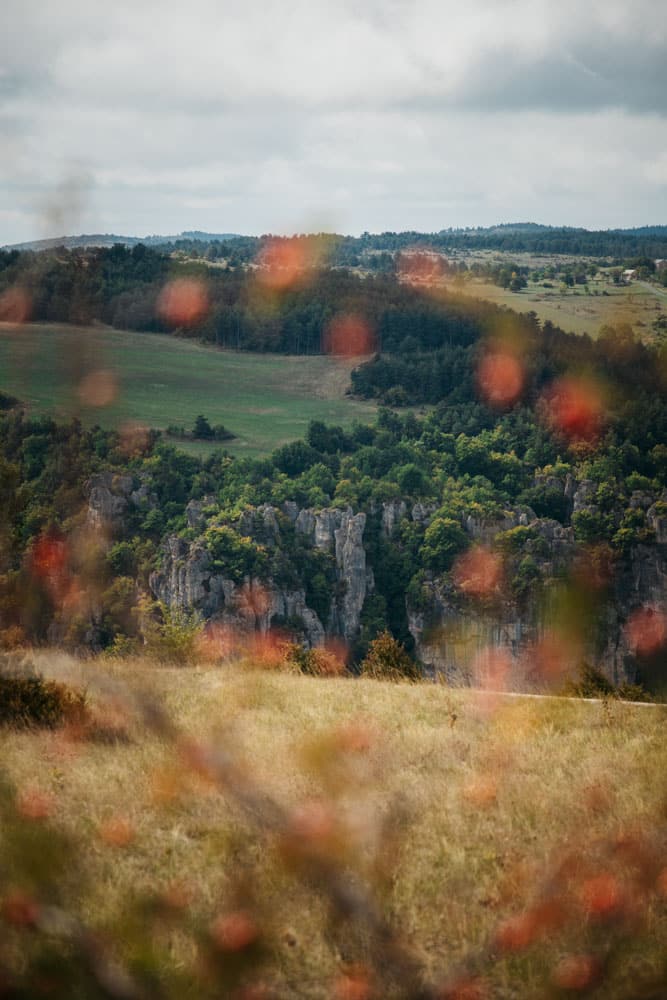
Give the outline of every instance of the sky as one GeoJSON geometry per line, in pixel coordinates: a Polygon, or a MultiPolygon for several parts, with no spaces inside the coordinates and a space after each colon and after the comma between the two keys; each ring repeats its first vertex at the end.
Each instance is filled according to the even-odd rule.
{"type": "Polygon", "coordinates": [[[667,223],[667,4],[662,0],[365,0],[195,0],[113,0],[2,0],[3,28],[0,40],[0,244],[84,232],[110,232],[129,235],[170,234],[193,229],[251,234],[332,231],[352,233],[413,229],[423,231],[517,221],[604,228],[667,223]]]}

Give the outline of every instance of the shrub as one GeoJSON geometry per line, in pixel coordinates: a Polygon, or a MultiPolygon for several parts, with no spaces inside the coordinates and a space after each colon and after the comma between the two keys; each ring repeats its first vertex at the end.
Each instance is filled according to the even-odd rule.
{"type": "Polygon", "coordinates": [[[421,671],[418,665],[407,652],[402,644],[391,635],[388,631],[384,631],[371,642],[366,656],[361,665],[361,672],[364,676],[387,680],[395,680],[406,679],[415,681],[421,678],[421,671]]]}
{"type": "Polygon", "coordinates": [[[213,430],[213,438],[217,441],[231,440],[236,436],[227,428],[221,424],[213,425],[212,432],[213,430]]]}
{"type": "Polygon", "coordinates": [[[232,528],[226,525],[213,525],[208,528],[204,536],[204,542],[210,554],[213,568],[238,583],[246,576],[261,576],[267,571],[267,557],[265,549],[256,543],[249,537],[240,535],[232,528]]]}
{"type": "Polygon", "coordinates": [[[139,651],[139,647],[137,638],[128,636],[121,633],[116,635],[111,643],[102,653],[103,658],[118,659],[136,655],[139,651]]]}
{"type": "Polygon", "coordinates": [[[142,607],[143,617],[144,653],[162,662],[178,665],[191,664],[197,658],[199,641],[204,628],[201,616],[196,612],[189,612],[169,608],[161,602],[155,605],[142,607]]]}
{"type": "Polygon", "coordinates": [[[198,415],[196,418],[192,433],[192,436],[196,439],[211,439],[213,436],[213,430],[207,418],[202,415],[198,415]]]}
{"type": "Polygon", "coordinates": [[[651,702],[655,699],[645,690],[641,684],[635,684],[624,681],[616,690],[617,697],[624,701],[641,702],[651,702]]]}
{"type": "Polygon", "coordinates": [[[570,696],[584,698],[601,698],[610,697],[615,694],[615,688],[605,675],[597,668],[586,662],[580,665],[579,672],[580,676],[578,680],[571,680],[567,682],[564,693],[570,696]]]}
{"type": "Polygon", "coordinates": [[[297,643],[289,645],[286,650],[285,657],[287,664],[294,665],[301,673],[313,676],[333,676],[340,675],[344,669],[344,663],[329,650],[322,648],[305,648],[297,643]]]}
{"type": "Polygon", "coordinates": [[[33,672],[33,668],[8,662],[8,658],[4,657],[0,663],[0,725],[27,727],[31,726],[53,728],[67,721],[82,721],[86,714],[84,693],[74,691],[62,683],[48,680],[33,672]]]}
{"type": "Polygon", "coordinates": [[[633,684],[626,681],[616,688],[601,671],[587,663],[583,663],[580,669],[580,680],[568,682],[564,692],[567,696],[586,698],[616,698],[627,701],[649,702],[653,700],[650,694],[639,684],[633,684]]]}

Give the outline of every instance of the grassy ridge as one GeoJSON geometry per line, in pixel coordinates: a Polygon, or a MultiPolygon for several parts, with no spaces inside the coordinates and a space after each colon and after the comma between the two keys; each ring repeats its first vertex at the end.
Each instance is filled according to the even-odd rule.
{"type": "MultiPolygon", "coordinates": [[[[224,446],[233,453],[255,456],[265,454],[288,441],[303,437],[311,419],[349,426],[354,419],[371,420],[374,406],[345,398],[354,361],[324,357],[295,357],[223,351],[169,336],[127,332],[101,327],[34,324],[17,327],[0,323],[0,388],[29,404],[32,412],[60,417],[80,416],[86,423],[98,422],[105,427],[116,427],[131,419],[162,430],[171,424],[191,428],[198,413],[206,416],[212,424],[225,424],[237,437],[224,446]],[[112,403],[104,408],[84,407],[76,392],[82,378],[89,372],[101,369],[114,371],[120,390],[112,403]]],[[[184,448],[201,453],[211,451],[209,444],[185,443],[184,448]]]]}
{"type": "MultiPolygon", "coordinates": [[[[289,810],[314,801],[332,808],[348,832],[352,869],[361,880],[379,879],[377,892],[388,917],[400,927],[430,978],[484,943],[529,902],[549,866],[567,850],[607,863],[597,844],[655,825],[663,807],[667,746],[663,708],[524,699],[490,702],[471,692],[426,685],[400,686],[364,680],[320,680],[237,669],[157,669],[130,662],[107,668],[119,679],[157,690],[184,731],[200,740],[222,731],[240,751],[247,773],[289,810]],[[397,839],[382,845],[382,830],[393,804],[399,803],[397,839]],[[377,857],[392,873],[377,877],[377,857]]],[[[276,942],[264,976],[281,997],[326,997],[346,963],[364,960],[364,939],[334,939],[319,895],[281,868],[281,854],[263,841],[225,796],[184,776],[182,762],[164,742],[135,728],[127,745],[80,745],[70,751],[58,735],[0,731],[0,756],[18,789],[35,788],[54,799],[54,819],[84,844],[88,886],[80,905],[94,925],[114,926],[118,910],[133,893],[187,884],[193,909],[207,922],[234,896],[237,878],[253,875],[276,942]],[[97,832],[120,818],[130,833],[121,847],[97,832]]],[[[599,934],[612,940],[616,925],[609,919],[599,926],[577,925],[573,941],[565,930],[552,932],[538,947],[513,947],[488,970],[490,990],[484,997],[538,997],[564,954],[600,946],[599,934]]],[[[667,907],[651,903],[649,930],[637,930],[618,959],[604,997],[627,997],[639,962],[642,975],[657,970],[667,947],[667,907]]],[[[53,676],[91,680],[97,668],[47,656],[39,665],[53,676]]],[[[174,961],[188,960],[176,938],[174,961]]]]}
{"type": "Polygon", "coordinates": [[[667,292],[648,283],[636,282],[628,286],[616,287],[591,279],[589,287],[604,290],[607,294],[587,295],[580,289],[561,291],[555,281],[556,288],[549,289],[530,283],[528,287],[517,293],[509,291],[485,281],[476,280],[464,285],[464,293],[522,313],[534,312],[542,322],[549,321],[567,332],[583,334],[596,338],[602,326],[628,324],[634,327],[639,338],[650,343],[652,323],[667,312],[667,292]]]}

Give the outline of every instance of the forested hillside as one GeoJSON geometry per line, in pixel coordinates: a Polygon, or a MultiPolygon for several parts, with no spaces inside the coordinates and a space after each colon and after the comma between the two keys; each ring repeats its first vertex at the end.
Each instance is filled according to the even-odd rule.
{"type": "Polygon", "coordinates": [[[208,268],[204,264],[175,262],[166,255],[143,246],[54,251],[40,254],[12,252],[0,254],[0,317],[87,324],[97,320],[124,329],[159,332],[179,332],[222,346],[258,351],[275,351],[294,354],[343,353],[371,353],[374,349],[395,351],[406,337],[416,335],[422,346],[431,349],[447,344],[468,344],[481,334],[484,325],[498,318],[498,310],[487,304],[463,304],[448,294],[435,301],[389,275],[363,279],[345,270],[319,267],[319,260],[296,250],[288,240],[285,251],[279,245],[276,264],[271,259],[257,270],[208,268]],[[368,332],[354,344],[330,342],[326,335],[332,320],[339,316],[361,318],[368,332]],[[163,292],[169,281],[191,282],[181,289],[187,301],[185,310],[170,308],[163,292]]]}
{"type": "Polygon", "coordinates": [[[0,421],[3,521],[0,575],[0,626],[5,642],[58,642],[76,649],[124,649],[145,642],[147,621],[213,621],[235,633],[282,631],[306,649],[338,637],[352,670],[386,629],[428,668],[463,682],[475,681],[480,652],[499,650],[513,684],[541,681],[551,647],[567,650],[557,675],[596,664],[617,684],[639,681],[657,694],[664,688],[665,598],[667,591],[667,349],[638,343],[630,327],[606,328],[597,341],[564,333],[549,323],[443,292],[433,295],[387,276],[365,278],[279,255],[251,272],[178,264],[153,249],[115,247],[109,250],[2,255],[1,300],[14,319],[99,320],[147,331],[163,330],[250,350],[359,355],[352,390],[385,404],[374,426],[355,424],[351,430],[311,421],[306,440],[286,444],[264,460],[233,459],[220,450],[202,462],[166,446],[157,433],[133,428],[115,432],[30,418],[7,396],[0,421]],[[431,414],[399,413],[397,406],[432,403],[431,414]]]}
{"type": "Polygon", "coordinates": [[[265,461],[235,460],[219,452],[203,463],[177,452],[152,436],[130,436],[24,419],[19,409],[8,412],[0,422],[4,511],[0,616],[5,641],[58,641],[74,648],[104,648],[142,639],[141,600],[150,594],[178,614],[194,612],[241,627],[278,628],[311,645],[338,633],[349,645],[350,664],[360,661],[372,639],[386,629],[420,656],[427,622],[449,617],[521,622],[530,631],[548,594],[563,585],[585,595],[580,624],[603,666],[611,635],[617,645],[608,670],[618,681],[639,679],[657,689],[662,684],[654,663],[639,664],[635,649],[617,644],[628,622],[658,598],[664,582],[667,503],[667,409],[662,395],[640,391],[630,397],[628,380],[602,401],[599,386],[561,379],[553,394],[500,411],[477,399],[441,404],[424,420],[383,409],[375,426],[358,425],[349,433],[314,422],[306,440],[282,447],[265,461]],[[246,604],[252,594],[262,595],[250,613],[246,604]],[[632,583],[641,563],[640,575],[656,578],[632,583]]]}

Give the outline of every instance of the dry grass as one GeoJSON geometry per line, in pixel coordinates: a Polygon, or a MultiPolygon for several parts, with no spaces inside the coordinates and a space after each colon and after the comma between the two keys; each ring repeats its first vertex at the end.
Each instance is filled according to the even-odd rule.
{"type": "Polygon", "coordinates": [[[535,312],[541,321],[550,321],[567,332],[589,335],[595,339],[604,325],[631,324],[639,338],[648,342],[653,341],[652,324],[667,312],[667,296],[663,289],[641,282],[636,282],[629,286],[613,286],[602,277],[590,280],[590,288],[600,294],[588,296],[580,287],[562,292],[557,281],[551,290],[532,283],[517,294],[481,280],[472,280],[464,286],[466,294],[521,312],[535,312]]]}
{"type": "MultiPolygon", "coordinates": [[[[90,699],[106,720],[128,725],[128,743],[77,742],[58,732],[0,732],[0,761],[17,788],[53,797],[53,820],[85,844],[86,887],[77,903],[88,922],[124,934],[118,916],[128,895],[178,885],[187,887],[193,911],[209,921],[251,884],[275,942],[266,977],[280,996],[326,997],[348,962],[363,960],[364,936],[333,934],[322,898],[282,866],[274,844],[247,823],[234,800],[185,768],[173,745],[145,731],[113,695],[113,683],[150,690],[164,703],[181,728],[197,740],[222,739],[233,746],[249,776],[296,816],[295,810],[325,804],[345,832],[344,864],[362,881],[374,883],[384,910],[434,979],[492,938],[504,919],[522,910],[553,865],[569,851],[596,856],[597,846],[640,832],[651,834],[664,819],[667,765],[666,708],[530,699],[490,699],[479,694],[432,685],[395,685],[368,680],[314,679],[238,668],[176,669],[148,666],[140,661],[115,664],[81,663],[56,654],[42,656],[40,665],[46,675],[90,685],[90,699]]],[[[487,996],[525,997],[544,996],[544,980],[571,946],[555,932],[541,947],[512,950],[488,971],[487,996]]],[[[618,984],[602,987],[604,997],[622,997],[635,969],[656,970],[667,946],[667,906],[650,903],[648,924],[627,947],[618,984]]],[[[176,967],[189,961],[185,941],[171,943],[176,967]]]]}

